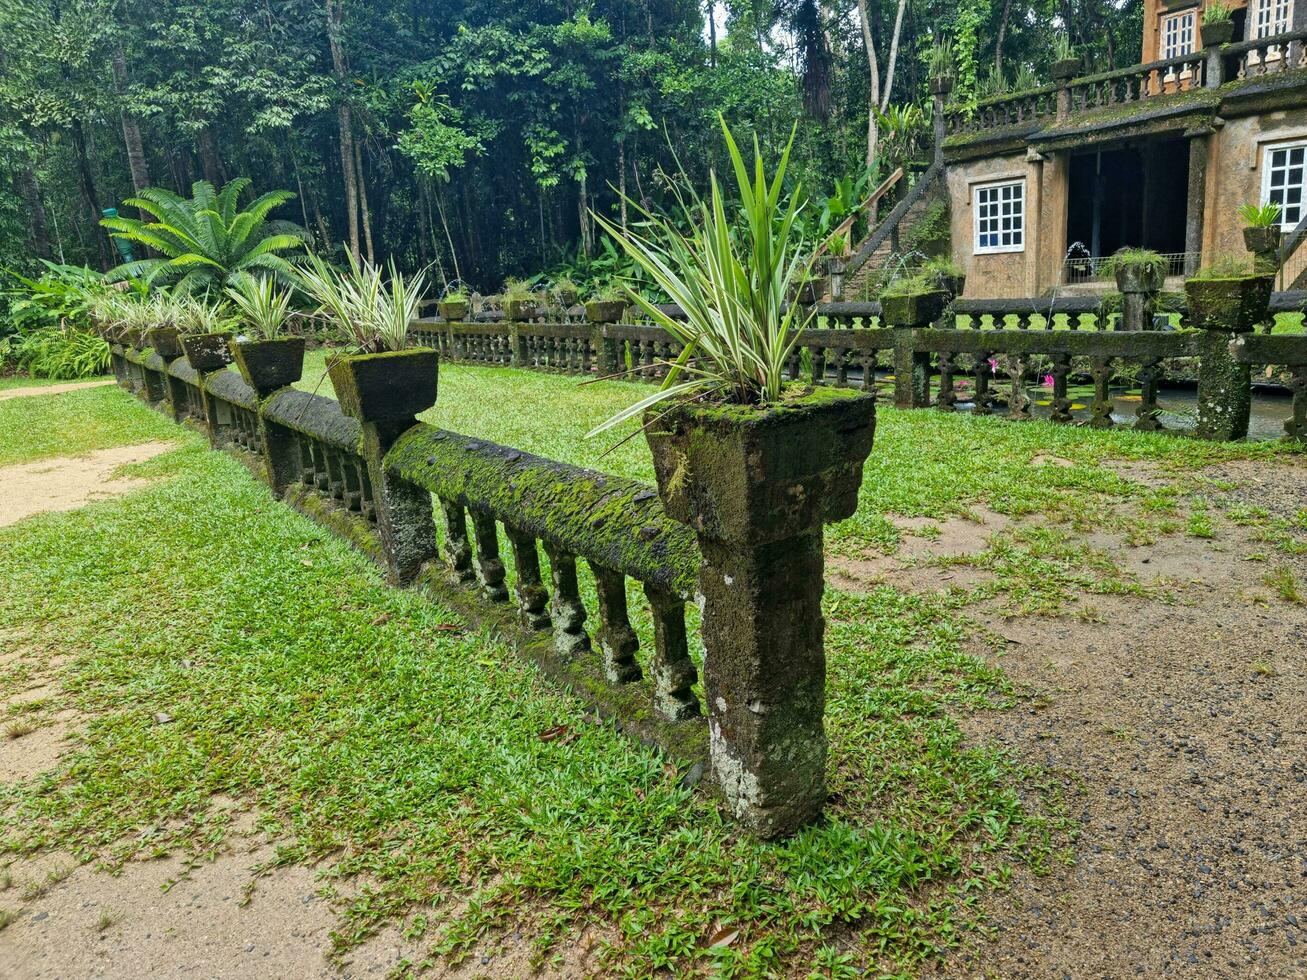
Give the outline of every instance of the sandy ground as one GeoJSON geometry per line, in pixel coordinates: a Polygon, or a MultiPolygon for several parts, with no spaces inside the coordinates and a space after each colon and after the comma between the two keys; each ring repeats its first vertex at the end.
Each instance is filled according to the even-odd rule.
{"type": "MultiPolygon", "coordinates": [[[[945,960],[931,975],[958,977],[1307,977],[1307,728],[1307,607],[1285,601],[1261,580],[1271,567],[1287,563],[1307,585],[1307,559],[1277,556],[1244,528],[1220,521],[1214,540],[1171,535],[1155,545],[1132,547],[1108,533],[1089,538],[1145,583],[1165,586],[1169,599],[1082,595],[1066,616],[1010,618],[997,602],[971,608],[976,620],[1008,641],[998,663],[1031,697],[1019,709],[965,719],[964,726],[975,741],[999,741],[1024,759],[1062,777],[1070,816],[1079,823],[1076,863],[1042,878],[1018,872],[1010,890],[988,899],[992,941],[974,941],[945,960]]],[[[941,521],[938,539],[907,538],[900,559],[877,557],[840,561],[835,581],[847,589],[882,581],[912,592],[967,586],[989,577],[985,571],[922,565],[921,558],[975,552],[1007,521],[981,512],[982,521],[941,521]]],[[[1290,518],[1307,506],[1307,467],[1242,463],[1205,470],[1212,480],[1238,481],[1238,488],[1218,495],[1290,518]]]]}
{"type": "Polygon", "coordinates": [[[115,384],[113,379],[93,381],[51,384],[0,390],[0,401],[21,397],[58,394],[64,392],[88,388],[100,387],[115,384]]]}
{"type": "Polygon", "coordinates": [[[10,525],[38,513],[77,509],[95,500],[124,494],[145,485],[148,481],[135,478],[114,477],[114,473],[122,466],[146,460],[174,447],[175,443],[166,440],[97,451],[78,457],[57,457],[0,468],[0,526],[10,525]]]}

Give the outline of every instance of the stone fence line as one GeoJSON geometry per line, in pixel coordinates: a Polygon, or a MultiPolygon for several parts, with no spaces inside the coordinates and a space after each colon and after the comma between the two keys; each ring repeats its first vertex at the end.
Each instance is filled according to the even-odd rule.
{"type": "MultiPolygon", "coordinates": [[[[825,800],[824,664],[820,599],[823,586],[820,523],[841,516],[837,505],[809,514],[800,536],[816,546],[779,550],[764,570],[749,543],[709,536],[667,511],[656,488],[441,429],[415,419],[436,401],[439,354],[429,349],[342,359],[357,376],[346,391],[331,367],[340,401],[291,388],[302,373],[303,340],[231,345],[242,373],[227,368],[227,357],[197,354],[166,359],[154,349],[116,341],[110,348],[117,383],[176,421],[203,430],[213,447],[235,455],[282,499],[376,559],[396,585],[424,588],[471,623],[500,635],[637,739],[655,744],[684,765],[686,786],[703,777],[747,828],[762,837],[783,837],[818,818],[825,800]],[[813,601],[777,603],[766,591],[704,583],[705,568],[738,567],[813,601]],[[290,346],[295,363],[266,385],[245,367],[256,347],[290,346]],[[761,643],[742,658],[739,645],[745,636],[805,638],[798,652],[761,643]],[[695,620],[703,651],[703,702],[694,654],[695,620]],[[512,594],[500,545],[505,540],[512,556],[512,594]],[[729,692],[750,692],[747,709],[733,703],[729,692]],[[643,652],[638,625],[653,639],[643,652]]],[[[575,369],[606,356],[603,340],[592,350],[586,337],[551,327],[524,344],[530,358],[567,357],[575,369]]],[[[489,354],[503,338],[471,331],[465,349],[489,354]]],[[[872,436],[868,428],[856,461],[857,480],[872,436]]],[[[664,342],[639,330],[623,337],[653,344],[664,342]]]]}
{"type": "MultiPolygon", "coordinates": [[[[804,331],[788,366],[788,378],[874,391],[877,366],[893,370],[895,407],[956,411],[968,404],[973,414],[992,415],[1000,401],[1006,406],[1004,417],[1017,421],[1033,418],[1029,386],[1051,378],[1051,422],[1073,423],[1068,384],[1085,379],[1094,387],[1087,425],[1103,428],[1115,427],[1111,389],[1116,378],[1128,377],[1141,393],[1132,427],[1149,431],[1162,429],[1157,390],[1177,363],[1192,365],[1199,409],[1195,434],[1212,440],[1237,440],[1247,436],[1254,368],[1282,369],[1293,403],[1284,425],[1286,438],[1307,440],[1307,335],[1244,334],[1235,329],[1120,329],[1120,308],[1100,297],[1071,296],[1054,299],[957,300],[915,322],[888,323],[879,302],[836,302],[816,306],[818,327],[804,331]],[[958,382],[965,377],[967,390],[962,398],[958,382]]],[[[657,381],[681,346],[655,326],[614,323],[515,321],[464,323],[432,319],[414,322],[410,336],[453,362],[515,367],[565,374],[657,381]]],[[[1286,292],[1272,297],[1271,313],[1303,310],[1307,295],[1286,292]]],[[[1180,304],[1182,326],[1188,315],[1180,304]]]]}

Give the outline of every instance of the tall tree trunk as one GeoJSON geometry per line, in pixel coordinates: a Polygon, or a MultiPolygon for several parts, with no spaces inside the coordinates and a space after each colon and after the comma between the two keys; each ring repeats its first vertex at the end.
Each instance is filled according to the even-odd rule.
{"type": "Polygon", "coordinates": [[[1003,51],[1011,10],[1011,0],[1005,0],[996,39],[994,69],[995,79],[1000,80],[1002,76],[1003,51]]]}
{"type": "Polygon", "coordinates": [[[717,61],[717,34],[715,20],[715,10],[716,4],[715,0],[707,0],[708,21],[710,44],[710,66],[716,69],[717,61]]]}
{"type": "MultiPolygon", "coordinates": [[[[134,114],[124,108],[120,114],[126,152],[134,190],[138,193],[150,184],[148,166],[144,150],[139,120],[134,114]]],[[[125,57],[121,44],[116,43],[111,56],[112,68],[119,96],[125,96],[128,82],[125,57]]],[[[147,215],[141,214],[141,219],[147,219],[147,215]]]]}
{"type": "Polygon", "coordinates": [[[196,146],[199,153],[204,179],[219,189],[226,183],[223,165],[211,127],[206,124],[198,133],[196,139],[196,146]]]}
{"type": "Polygon", "coordinates": [[[354,159],[366,253],[368,261],[372,264],[376,262],[374,251],[370,212],[361,154],[361,140],[354,140],[354,159]]]}
{"type": "Polygon", "coordinates": [[[625,137],[618,139],[619,160],[620,227],[625,233],[628,225],[627,184],[625,141],[625,137]]]}
{"type": "Polygon", "coordinates": [[[51,258],[51,245],[47,228],[46,215],[34,166],[30,160],[19,171],[17,175],[18,190],[28,214],[29,228],[34,254],[41,258],[51,258]]]}
{"type": "Polygon", "coordinates": [[[340,86],[339,103],[337,111],[342,175],[344,183],[345,203],[350,251],[356,260],[360,258],[357,181],[354,166],[354,144],[352,130],[352,113],[345,94],[347,68],[340,36],[344,0],[326,0],[328,37],[334,72],[340,86]]]}
{"type": "Polygon", "coordinates": [[[888,68],[884,85],[882,89],[878,59],[870,22],[866,0],[857,0],[860,26],[868,61],[870,84],[866,154],[865,161],[868,169],[875,167],[879,153],[879,136],[877,114],[887,107],[893,84],[906,0],[899,0],[890,51],[888,68]]]}
{"type": "Polygon", "coordinates": [[[88,211],[101,269],[106,270],[110,267],[112,261],[106,234],[99,223],[102,217],[102,212],[87,153],[85,135],[80,120],[74,119],[71,126],[80,188],[88,211]]]}

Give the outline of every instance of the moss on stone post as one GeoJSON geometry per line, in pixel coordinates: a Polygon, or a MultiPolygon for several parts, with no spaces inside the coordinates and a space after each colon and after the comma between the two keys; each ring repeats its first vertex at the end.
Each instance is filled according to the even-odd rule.
{"type": "Polygon", "coordinates": [[[416,416],[436,402],[439,356],[434,350],[418,349],[343,358],[331,367],[330,374],[342,411],[358,420],[362,430],[360,452],[366,462],[376,507],[377,525],[391,580],[397,584],[411,583],[426,562],[437,557],[436,539],[430,492],[388,472],[383,457],[398,437],[416,424],[416,416]]]}
{"type": "Polygon", "coordinates": [[[763,838],[789,835],[817,818],[825,801],[825,677],[823,597],[823,522],[851,516],[874,431],[874,397],[842,389],[820,388],[777,407],[676,405],[647,430],[662,498],[669,515],[690,525],[696,533],[704,559],[699,576],[705,649],[704,685],[709,717],[710,759],[714,778],[735,815],[763,838]]]}
{"type": "Polygon", "coordinates": [[[1237,336],[1252,332],[1256,325],[1266,320],[1274,277],[1254,275],[1222,278],[1190,279],[1186,283],[1190,322],[1203,330],[1197,342],[1199,360],[1197,436],[1215,440],[1238,440],[1247,436],[1251,403],[1251,365],[1236,358],[1230,345],[1237,336]]]}
{"type": "Polygon", "coordinates": [[[1234,360],[1229,345],[1236,335],[1235,331],[1205,328],[1197,343],[1199,359],[1198,382],[1198,418],[1196,432],[1201,438],[1224,441],[1242,439],[1247,435],[1251,409],[1251,365],[1234,360]]]}
{"type": "Polygon", "coordinates": [[[287,338],[280,340],[245,342],[232,342],[231,347],[234,360],[242,376],[255,392],[259,400],[259,437],[269,483],[274,493],[279,496],[301,478],[302,454],[298,435],[288,428],[266,417],[262,409],[268,399],[277,392],[298,382],[302,376],[305,342],[303,338],[287,338]]]}

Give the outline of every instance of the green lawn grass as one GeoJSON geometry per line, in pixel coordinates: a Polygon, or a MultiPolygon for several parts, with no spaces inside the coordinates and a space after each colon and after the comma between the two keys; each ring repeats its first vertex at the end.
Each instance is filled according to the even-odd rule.
{"type": "Polygon", "coordinates": [[[12,398],[0,401],[0,466],[54,456],[75,455],[116,446],[178,437],[179,430],[170,420],[157,413],[145,410],[115,387],[96,387],[52,395],[12,398]]]}
{"type": "MultiPolygon", "coordinates": [[[[992,746],[967,746],[953,713],[1012,701],[1003,676],[963,651],[964,622],[946,600],[913,598],[884,587],[866,596],[828,595],[832,806],[827,821],[780,845],[762,845],[740,836],[711,800],[682,790],[676,768],[585,714],[582,703],[550,686],[530,666],[484,636],[458,632],[456,618],[424,595],[390,589],[366,559],[278,502],[237,463],[186,432],[181,449],[131,469],[159,479],[150,489],[75,512],[39,517],[0,531],[0,627],[10,648],[71,656],[62,692],[22,711],[38,725],[69,705],[91,717],[73,753],[48,775],[0,788],[0,855],[57,847],[108,865],[176,849],[211,855],[229,829],[207,806],[214,793],[240,798],[283,836],[278,862],[318,862],[342,914],[336,941],[343,952],[385,922],[400,920],[437,955],[462,951],[499,926],[529,929],[545,961],[587,924],[599,927],[608,968],[634,976],[705,969],[740,975],[864,966],[900,972],[958,938],[980,893],[1016,861],[1044,868],[1060,845],[1054,793],[992,746]],[[740,932],[732,944],[712,947],[705,940],[726,925],[740,932]],[[565,724],[568,738],[542,742],[539,734],[565,724]]],[[[133,416],[147,429],[153,413],[113,388],[82,415],[133,416]]],[[[0,672],[0,692],[30,681],[31,670],[19,663],[0,672]]],[[[31,415],[54,412],[53,400],[39,400],[31,415]]]]}

